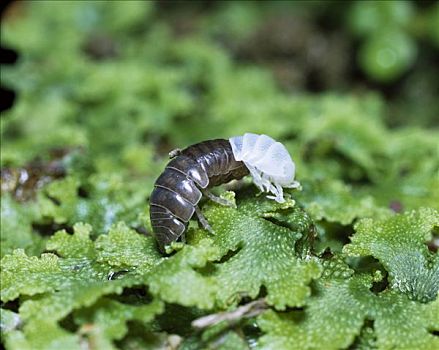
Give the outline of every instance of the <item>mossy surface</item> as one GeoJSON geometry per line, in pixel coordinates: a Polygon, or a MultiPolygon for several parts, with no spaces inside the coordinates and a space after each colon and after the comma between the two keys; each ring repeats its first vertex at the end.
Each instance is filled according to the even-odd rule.
{"type": "Polygon", "coordinates": [[[359,2],[343,8],[344,20],[334,25],[340,5],[326,2],[273,2],[258,6],[251,2],[174,4],[134,1],[16,2],[2,20],[2,43],[20,53],[16,64],[2,66],[2,83],[17,93],[13,106],[1,117],[1,323],[2,343],[6,349],[249,349],[439,349],[439,260],[438,256],[439,202],[439,134],[436,127],[438,107],[431,78],[436,69],[423,53],[437,46],[437,4],[423,10],[410,2],[359,2]],[[232,137],[246,132],[263,133],[283,142],[295,161],[301,189],[286,189],[286,203],[280,204],[266,198],[247,179],[232,191],[220,187],[216,191],[237,204],[235,209],[202,201],[202,210],[216,234],[212,235],[191,222],[186,244],[176,243],[168,256],[159,253],[150,229],[148,199],[155,180],[165,166],[168,151],[208,139],[232,137]],[[197,329],[190,322],[208,315],[239,312],[240,308],[257,299],[266,300],[261,310],[197,329]],[[383,45],[396,55],[392,66],[383,65],[377,57],[383,45]],[[358,81],[349,64],[366,76],[358,81]],[[365,81],[381,85],[374,90],[361,85],[365,81]],[[420,98],[415,97],[420,81],[425,88],[420,98]],[[402,94],[392,97],[388,90],[395,89],[402,94]],[[419,71],[417,58],[426,63],[419,71]],[[358,57],[349,51],[357,45],[358,57]]]}

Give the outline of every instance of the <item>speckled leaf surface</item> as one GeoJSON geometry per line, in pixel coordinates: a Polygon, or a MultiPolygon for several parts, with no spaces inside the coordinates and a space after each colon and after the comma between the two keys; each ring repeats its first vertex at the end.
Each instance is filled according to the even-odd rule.
{"type": "Polygon", "coordinates": [[[276,225],[261,216],[282,207],[293,217],[295,208],[290,206],[295,202],[279,205],[261,198],[241,202],[238,209],[212,205],[205,209],[205,213],[214,231],[214,235],[207,235],[202,231],[194,232],[194,247],[188,246],[161,264],[149,280],[153,293],[158,293],[169,302],[176,302],[188,306],[196,306],[202,308],[211,308],[215,305],[224,308],[235,303],[245,296],[255,298],[264,286],[267,290],[267,302],[279,309],[284,309],[288,306],[301,306],[310,293],[309,283],[320,276],[321,268],[317,259],[310,257],[300,258],[296,250],[297,240],[311,233],[309,219],[304,212],[296,213],[295,222],[298,228],[302,219],[303,232],[276,225]],[[210,238],[199,240],[204,235],[210,238]]]}
{"type": "MultiPolygon", "coordinates": [[[[214,242],[225,252],[231,252],[231,256],[225,261],[213,265],[211,277],[221,286],[217,297],[220,303],[225,304],[240,294],[247,295],[253,298],[257,296],[262,285],[267,289],[267,302],[278,309],[284,309],[288,306],[301,306],[310,293],[309,282],[319,277],[321,271],[319,262],[310,256],[301,259],[296,251],[296,244],[298,240],[311,233],[309,219],[303,212],[295,215],[295,209],[284,205],[284,210],[289,212],[290,218],[294,217],[295,224],[304,230],[294,230],[274,224],[266,219],[260,211],[264,207],[263,200],[252,199],[239,203],[239,209],[225,208],[215,206],[205,212],[216,233],[213,238],[214,242]]],[[[280,209],[281,205],[273,205],[266,213],[280,209]]]]}
{"type": "MultiPolygon", "coordinates": [[[[322,15],[341,11],[326,11],[333,2],[274,3],[232,2],[184,5],[193,10],[186,12],[162,2],[120,1],[16,2],[2,18],[2,45],[18,51],[18,60],[12,65],[2,65],[1,85],[16,92],[15,104],[0,117],[1,155],[1,344],[6,350],[229,349],[438,349],[438,278],[439,140],[437,129],[422,127],[430,114],[437,120],[435,89],[422,84],[438,75],[426,70],[421,77],[409,74],[398,83],[414,87],[409,99],[419,100],[418,108],[397,111],[393,100],[406,98],[392,92],[385,96],[367,87],[348,85],[336,90],[318,88],[321,78],[343,79],[336,69],[347,56],[334,55],[345,32],[318,32],[322,15]],[[202,200],[199,206],[215,232],[209,233],[191,219],[184,243],[176,241],[166,255],[159,252],[150,227],[148,201],[154,182],[168,162],[168,151],[208,139],[227,138],[249,132],[266,134],[285,144],[295,163],[300,189],[286,189],[286,203],[278,204],[259,193],[248,177],[212,191],[237,203],[234,209],[202,200]],[[225,314],[235,317],[196,329],[192,321],[225,314]],[[317,87],[318,94],[284,88],[285,79],[317,87]],[[236,311],[256,301],[264,306],[252,315],[234,315],[236,311]],[[399,126],[388,123],[399,112],[409,123],[399,126]],[[275,57],[281,64],[275,70],[265,56],[275,57]],[[311,69],[301,69],[303,63],[314,65],[311,69]]],[[[427,11],[406,1],[388,5],[354,5],[353,19],[366,10],[371,11],[354,33],[359,36],[392,26],[403,31],[415,30],[424,48],[437,21],[436,11],[427,11]]],[[[416,65],[425,63],[421,49],[416,65]]]]}
{"type": "Polygon", "coordinates": [[[371,283],[371,278],[367,276],[358,276],[346,279],[323,279],[318,283],[315,295],[310,299],[307,307],[302,311],[295,311],[283,314],[278,314],[272,311],[260,316],[259,323],[265,334],[260,340],[260,349],[336,349],[345,348],[356,341],[365,325],[372,323],[377,349],[436,349],[439,345],[439,339],[430,330],[439,328],[439,304],[437,300],[429,305],[409,300],[405,295],[391,291],[376,295],[370,291],[371,283]]]}
{"type": "MultiPolygon", "coordinates": [[[[56,333],[55,340],[59,335],[61,344],[73,342],[79,347],[78,339],[58,327],[57,323],[76,309],[87,308],[99,301],[104,295],[117,295],[123,293],[124,288],[141,284],[141,275],[145,273],[161,259],[158,254],[146,255],[144,248],[148,246],[148,241],[153,244],[152,239],[140,236],[134,231],[121,224],[111,229],[108,235],[95,242],[90,239],[92,228],[86,224],[76,224],[72,236],[63,230],[58,232],[47,242],[47,249],[55,252],[42,254],[40,258],[27,256],[23,250],[17,250],[3,258],[1,276],[2,283],[1,300],[6,303],[20,296],[26,297],[20,306],[19,318],[24,322],[24,334],[20,335],[15,331],[7,335],[7,341],[12,343],[15,336],[23,338],[24,344],[41,341],[41,348],[55,346],[50,337],[44,338],[32,330],[42,322],[47,322],[47,326],[56,333]],[[128,266],[130,270],[123,270],[128,264],[122,264],[117,256],[108,257],[108,251],[113,251],[117,246],[120,253],[129,249],[133,263],[128,266]],[[115,276],[114,272],[122,272],[120,277],[115,276]],[[136,245],[125,244],[130,241],[136,245]]],[[[160,302],[154,306],[143,306],[139,309],[120,306],[127,314],[120,322],[122,329],[125,321],[135,318],[148,321],[147,312],[144,319],[139,315],[151,309],[151,315],[161,312],[160,302]]],[[[102,335],[102,341],[109,342],[107,335],[102,335]]],[[[100,327],[99,332],[104,330],[100,327]]]]}
{"type": "Polygon", "coordinates": [[[421,209],[418,211],[414,211],[399,215],[380,221],[374,221],[370,219],[364,219],[355,226],[356,232],[352,238],[352,243],[344,247],[344,253],[351,255],[372,256],[378,259],[389,273],[389,281],[392,288],[408,295],[410,299],[417,300],[421,302],[428,302],[436,299],[439,291],[439,258],[437,253],[431,253],[428,249],[427,244],[432,238],[432,231],[435,227],[439,227],[439,213],[432,209],[421,209]]]}

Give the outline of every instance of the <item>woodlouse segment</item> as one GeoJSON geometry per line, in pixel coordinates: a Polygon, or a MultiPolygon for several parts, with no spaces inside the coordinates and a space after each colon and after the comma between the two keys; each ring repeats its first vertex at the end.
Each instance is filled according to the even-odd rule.
{"type": "MultiPolygon", "coordinates": [[[[178,152],[171,152],[176,155],[168,164],[163,172],[156,181],[150,200],[150,217],[153,230],[160,249],[164,252],[164,247],[174,241],[180,239],[184,240],[184,235],[189,221],[196,211],[197,206],[202,197],[202,192],[208,188],[222,184],[234,179],[239,179],[250,173],[242,161],[236,161],[229,141],[220,139],[198,143],[178,152]]],[[[200,222],[206,222],[205,218],[200,218],[200,222]]],[[[200,210],[197,210],[197,215],[202,215],[200,210]]]]}

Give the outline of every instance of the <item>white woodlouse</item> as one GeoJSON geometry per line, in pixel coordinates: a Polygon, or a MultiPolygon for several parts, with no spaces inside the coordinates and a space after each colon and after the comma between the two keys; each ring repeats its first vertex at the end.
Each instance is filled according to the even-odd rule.
{"type": "Polygon", "coordinates": [[[295,174],[295,164],[292,160],[291,157],[283,144],[266,135],[260,135],[247,133],[242,136],[233,137],[229,139],[235,159],[244,163],[249,170],[255,184],[261,191],[270,192],[275,196],[266,196],[281,203],[285,201],[283,195],[283,187],[290,188],[296,188],[301,184],[294,180],[295,174]]]}

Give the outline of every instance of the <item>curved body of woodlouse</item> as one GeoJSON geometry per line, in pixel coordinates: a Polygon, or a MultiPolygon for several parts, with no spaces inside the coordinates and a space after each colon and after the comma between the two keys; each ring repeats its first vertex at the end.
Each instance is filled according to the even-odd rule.
{"type": "Polygon", "coordinates": [[[181,151],[168,163],[164,171],[156,181],[150,199],[150,215],[152,227],[159,246],[162,251],[166,245],[184,236],[189,221],[196,211],[201,222],[202,218],[197,206],[201,198],[204,189],[226,183],[234,179],[239,179],[250,173],[244,163],[235,159],[230,141],[222,139],[218,139],[203,142],[193,145],[181,151]]]}

